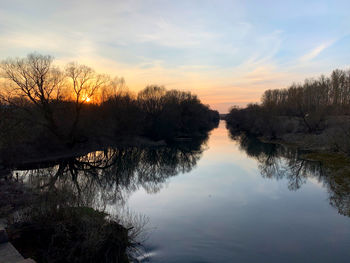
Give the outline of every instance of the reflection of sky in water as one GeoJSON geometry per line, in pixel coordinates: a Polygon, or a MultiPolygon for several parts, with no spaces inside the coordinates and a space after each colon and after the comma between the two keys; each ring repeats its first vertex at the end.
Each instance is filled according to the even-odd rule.
{"type": "Polygon", "coordinates": [[[202,141],[194,141],[190,144],[177,144],[173,147],[145,148],[130,147],[90,153],[85,156],[58,161],[54,164],[40,164],[41,170],[35,165],[21,168],[30,170],[14,170],[13,174],[30,185],[44,187],[49,191],[57,188],[74,194],[64,197],[78,197],[74,200],[80,205],[106,209],[113,215],[122,215],[130,208],[132,212],[150,218],[145,230],[149,235],[149,239],[144,243],[146,251],[145,257],[155,262],[348,262],[350,254],[350,218],[339,213],[350,216],[350,175],[327,170],[318,164],[301,160],[296,150],[260,142],[248,136],[240,136],[239,140],[231,141],[222,121],[220,127],[212,131],[210,138],[203,147],[203,154],[199,146],[202,141]]]}
{"type": "Polygon", "coordinates": [[[147,251],[151,253],[151,262],[344,262],[348,262],[350,254],[350,218],[338,214],[336,209],[329,205],[329,196],[326,189],[315,179],[308,180],[298,191],[289,191],[287,179],[276,180],[263,178],[260,174],[256,160],[248,158],[244,152],[240,151],[237,143],[230,140],[222,122],[220,127],[212,132],[207,149],[193,170],[189,173],[170,178],[165,187],[156,194],[148,194],[142,189],[132,194],[128,201],[128,206],[134,211],[149,217],[150,236],[145,245],[147,251]]]}

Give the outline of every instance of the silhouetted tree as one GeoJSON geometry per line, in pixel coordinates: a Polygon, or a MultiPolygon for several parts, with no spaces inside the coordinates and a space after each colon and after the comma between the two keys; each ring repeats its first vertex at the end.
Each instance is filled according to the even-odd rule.
{"type": "Polygon", "coordinates": [[[156,86],[148,86],[135,95],[128,91],[123,78],[111,78],[107,75],[97,74],[92,68],[74,63],[67,64],[64,71],[54,66],[52,57],[38,54],[31,54],[24,58],[9,59],[1,62],[1,68],[5,81],[1,83],[0,97],[1,109],[6,117],[1,120],[0,125],[3,131],[11,129],[8,133],[17,136],[2,138],[3,146],[8,145],[12,140],[14,147],[0,148],[0,154],[9,160],[12,155],[5,152],[11,150],[15,155],[38,152],[45,153],[67,148],[67,146],[72,148],[78,143],[89,142],[99,144],[110,143],[114,140],[128,140],[132,137],[142,136],[155,140],[171,140],[184,137],[196,137],[205,136],[208,131],[217,125],[219,118],[218,112],[210,110],[209,106],[202,104],[197,97],[189,92],[172,90],[168,91],[164,87],[156,86]],[[25,129],[26,133],[16,132],[25,129]]]}
{"type": "Polygon", "coordinates": [[[10,82],[6,90],[2,92],[1,96],[3,100],[12,105],[18,106],[18,98],[28,100],[36,106],[43,115],[45,120],[44,124],[52,133],[61,138],[61,134],[58,133],[58,128],[54,120],[53,114],[52,101],[60,99],[63,79],[64,81],[64,76],[60,70],[52,66],[53,57],[37,54],[30,54],[25,58],[20,59],[20,58],[4,60],[0,65],[3,71],[3,76],[11,81],[10,82]]]}

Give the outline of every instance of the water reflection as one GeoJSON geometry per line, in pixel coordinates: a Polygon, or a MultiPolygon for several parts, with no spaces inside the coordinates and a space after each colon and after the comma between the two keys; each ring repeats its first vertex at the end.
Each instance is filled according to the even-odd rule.
{"type": "MultiPolygon", "coordinates": [[[[158,193],[169,178],[182,173],[190,172],[196,165],[206,146],[207,136],[196,140],[181,142],[164,147],[150,147],[146,148],[138,147],[108,148],[102,151],[97,151],[78,157],[67,158],[49,163],[40,163],[20,166],[12,171],[12,177],[22,181],[43,193],[42,198],[36,207],[41,211],[44,206],[46,211],[56,211],[56,207],[80,207],[85,211],[87,207],[100,211],[106,211],[110,217],[123,225],[128,231],[129,242],[128,255],[133,259],[144,257],[145,253],[141,246],[148,235],[146,225],[148,221],[148,217],[135,211],[130,211],[126,203],[130,195],[141,188],[149,194],[158,193]]],[[[48,213],[45,213],[46,218],[48,213]]]]}
{"type": "Polygon", "coordinates": [[[180,173],[186,173],[196,166],[197,161],[201,158],[208,137],[204,137],[190,142],[174,144],[166,147],[143,148],[139,147],[111,148],[101,151],[92,152],[84,156],[64,159],[51,163],[40,163],[20,167],[11,173],[16,177],[18,177],[33,187],[48,191],[68,191],[76,197],[75,204],[83,206],[88,206],[100,209],[104,208],[108,205],[119,204],[123,204],[130,194],[141,187],[149,193],[157,193],[163,186],[166,183],[167,179],[180,173]]]}
{"type": "MultiPolygon", "coordinates": [[[[206,144],[208,137],[190,142],[177,143],[167,147],[143,148],[138,147],[112,148],[101,151],[92,152],[84,156],[64,159],[51,163],[41,163],[20,167],[12,172],[14,176],[20,177],[32,186],[43,190],[56,191],[60,190],[69,191],[76,198],[75,203],[84,206],[90,206],[100,209],[113,204],[124,204],[129,195],[142,187],[148,193],[157,193],[170,177],[189,172],[194,168],[201,157],[206,144]]],[[[350,173],[348,169],[331,169],[320,162],[306,160],[301,152],[294,148],[260,141],[255,137],[242,134],[237,134],[230,132],[229,136],[234,140],[239,142],[239,148],[251,158],[258,160],[258,168],[262,177],[277,179],[287,179],[289,190],[296,191],[311,178],[315,178],[327,188],[329,195],[329,201],[332,206],[337,208],[340,214],[350,216],[350,173]]]]}
{"type": "Polygon", "coordinates": [[[229,139],[223,122],[220,127],[212,132],[208,144],[205,138],[201,141],[177,143],[169,147],[149,148],[128,147],[95,152],[81,157],[70,158],[52,163],[17,168],[13,173],[35,187],[55,193],[66,191],[70,193],[68,201],[72,203],[76,201],[81,205],[100,209],[106,207],[106,211],[119,215],[118,207],[127,207],[133,212],[146,216],[148,220],[147,229],[148,239],[142,243],[145,251],[139,258],[142,262],[230,262],[322,262],[347,262],[349,255],[348,249],[349,239],[349,218],[339,215],[328,203],[337,208],[341,214],[349,216],[349,176],[332,171],[316,162],[311,162],[302,158],[301,153],[293,149],[272,144],[262,143],[254,138],[231,135],[235,142],[229,139]],[[185,172],[187,176],[175,176],[185,172]]]}
{"type": "Polygon", "coordinates": [[[238,141],[240,149],[245,152],[248,156],[257,160],[260,173],[264,178],[273,178],[277,180],[283,179],[287,179],[288,183],[288,190],[295,191],[299,189],[311,178],[314,178],[325,186],[329,194],[329,203],[338,210],[339,213],[346,216],[350,216],[350,173],[348,167],[341,167],[337,169],[327,167],[320,162],[307,160],[303,157],[303,153],[292,147],[288,147],[277,144],[265,143],[255,137],[244,134],[238,134],[230,133],[231,139],[238,141]]]}

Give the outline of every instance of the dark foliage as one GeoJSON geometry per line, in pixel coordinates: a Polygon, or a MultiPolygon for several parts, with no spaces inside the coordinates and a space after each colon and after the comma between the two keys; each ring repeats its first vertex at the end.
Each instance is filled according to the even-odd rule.
{"type": "Polygon", "coordinates": [[[281,135],[289,133],[301,133],[318,134],[323,132],[327,127],[327,119],[330,116],[342,116],[350,114],[350,71],[334,70],[330,77],[321,76],[320,78],[307,80],[302,84],[294,84],[290,87],[286,89],[267,90],[263,95],[260,104],[249,104],[245,109],[236,108],[232,108],[230,112],[225,118],[231,130],[237,130],[247,132],[258,136],[262,136],[273,139],[281,137],[281,135]]]}
{"type": "Polygon", "coordinates": [[[209,106],[202,104],[197,97],[189,92],[173,90],[168,91],[164,87],[156,86],[148,86],[135,96],[127,91],[124,80],[119,78],[112,79],[108,76],[99,74],[87,66],[70,63],[62,70],[52,65],[53,57],[36,54],[31,54],[24,58],[9,59],[2,61],[0,65],[5,81],[1,83],[0,98],[0,161],[9,162],[22,156],[29,156],[38,153],[44,154],[58,152],[85,143],[106,145],[113,142],[138,137],[145,137],[154,141],[169,141],[183,137],[190,138],[204,136],[219,123],[219,115],[217,111],[210,110],[209,106]]]}
{"type": "Polygon", "coordinates": [[[115,221],[106,219],[106,214],[87,207],[54,207],[51,202],[50,207],[37,207],[30,209],[27,217],[22,217],[21,220],[14,223],[9,226],[8,231],[12,242],[15,246],[20,247],[25,256],[33,258],[38,262],[54,262],[58,263],[71,262],[95,262],[116,263],[129,262],[126,252],[129,245],[128,236],[128,231],[122,226],[115,221]]]}

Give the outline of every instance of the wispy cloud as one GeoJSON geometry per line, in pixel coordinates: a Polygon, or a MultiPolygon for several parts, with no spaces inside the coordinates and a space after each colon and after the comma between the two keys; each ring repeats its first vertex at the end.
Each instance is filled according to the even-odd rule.
{"type": "Polygon", "coordinates": [[[322,52],[326,49],[328,48],[336,42],[333,40],[329,41],[328,41],[319,45],[307,53],[303,55],[300,59],[301,62],[307,62],[314,59],[315,58],[322,52]]]}
{"type": "Polygon", "coordinates": [[[327,8],[318,9],[319,3],[307,4],[302,0],[288,0],[268,6],[267,1],[220,0],[220,5],[213,1],[163,0],[144,1],[140,0],[110,1],[106,0],[46,1],[42,0],[2,0],[2,7],[0,11],[0,60],[9,56],[23,56],[30,52],[36,51],[54,55],[60,65],[72,60],[92,66],[98,71],[125,77],[130,89],[136,91],[148,84],[165,85],[169,88],[187,89],[197,93],[202,100],[225,112],[230,104],[241,104],[258,101],[264,89],[285,87],[294,81],[301,81],[306,77],[328,72],[335,67],[342,67],[339,57],[344,61],[350,61],[349,43],[350,39],[344,38],[340,40],[348,30],[348,12],[350,2],[333,6],[330,13],[327,8]],[[302,12],[296,12],[300,5],[304,6],[302,12]],[[339,43],[343,46],[342,51],[338,51],[339,43]],[[316,58],[323,57],[321,62],[316,58]],[[337,50],[333,45],[337,42],[337,50]],[[316,43],[313,48],[310,43],[316,43]],[[331,52],[325,52],[328,47],[331,52]]]}

